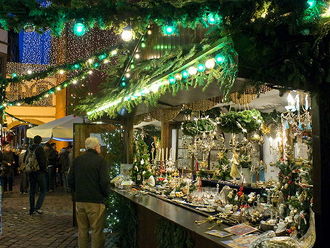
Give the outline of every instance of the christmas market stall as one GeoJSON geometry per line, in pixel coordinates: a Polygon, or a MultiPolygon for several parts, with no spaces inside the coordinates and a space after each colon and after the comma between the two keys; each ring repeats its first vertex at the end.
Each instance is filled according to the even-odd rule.
{"type": "MultiPolygon", "coordinates": [[[[249,79],[237,77],[239,60],[232,38],[228,36],[214,40],[212,33],[207,35],[204,29],[195,30],[202,38],[195,36],[190,45],[182,38],[190,31],[177,26],[168,26],[166,31],[151,27],[152,36],[142,36],[120,76],[120,88],[113,88],[101,98],[88,103],[87,112],[90,119],[104,118],[104,114],[124,121],[124,129],[119,129],[106,138],[124,138],[116,133],[126,133],[127,158],[124,165],[119,159],[113,170],[113,194],[109,201],[108,229],[118,233],[117,242],[123,247],[206,247],[272,247],[276,245],[287,247],[313,247],[316,239],[314,215],[312,208],[313,187],[312,178],[312,129],[311,98],[308,92],[265,83],[255,86],[249,79]],[[175,36],[167,34],[170,28],[180,33],[175,36]],[[136,58],[146,58],[138,63],[136,58]],[[157,59],[147,60],[152,55],[157,59]],[[155,44],[161,41],[164,45],[155,44]]],[[[112,153],[115,146],[111,144],[106,147],[112,153]]]]}
{"type": "Polygon", "coordinates": [[[10,4],[1,5],[0,10],[8,15],[1,16],[0,25],[4,28],[16,30],[51,30],[53,35],[71,32],[79,38],[96,29],[110,29],[123,40],[79,60],[50,67],[45,71],[20,75],[13,73],[1,79],[0,111],[4,112],[8,106],[17,106],[34,102],[71,87],[77,90],[96,71],[101,71],[106,75],[97,92],[71,105],[75,115],[88,117],[90,124],[75,124],[74,129],[75,156],[84,151],[83,140],[91,135],[102,140],[103,154],[111,165],[112,194],[107,201],[107,230],[112,233],[110,243],[115,247],[171,248],[216,247],[323,247],[328,240],[328,227],[330,220],[327,182],[330,174],[330,162],[328,155],[330,149],[329,116],[330,106],[330,2],[321,0],[253,1],[211,0],[121,1],[97,0],[93,1],[54,1],[40,9],[38,1],[19,1],[23,11],[18,15],[12,14],[10,4]],[[49,76],[56,76],[63,79],[61,83],[33,96],[9,101],[5,94],[5,88],[25,81],[41,79],[49,76]]]}

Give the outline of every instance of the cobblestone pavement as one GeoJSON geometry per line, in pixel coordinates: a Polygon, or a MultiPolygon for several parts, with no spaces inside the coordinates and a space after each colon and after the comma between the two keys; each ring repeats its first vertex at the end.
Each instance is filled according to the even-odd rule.
{"type": "Polygon", "coordinates": [[[2,214],[3,232],[0,236],[0,248],[34,248],[59,247],[57,248],[68,247],[77,247],[77,229],[72,226],[72,206],[71,195],[63,192],[57,192],[47,193],[42,210],[45,212],[41,215],[28,216],[28,210],[29,202],[28,195],[23,195],[19,194],[17,189],[14,188],[14,192],[5,194],[3,199],[2,208],[2,214]]]}

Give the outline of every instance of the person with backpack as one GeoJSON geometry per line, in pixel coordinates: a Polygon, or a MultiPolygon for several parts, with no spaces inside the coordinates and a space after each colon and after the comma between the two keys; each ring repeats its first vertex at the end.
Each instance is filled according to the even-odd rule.
{"type": "Polygon", "coordinates": [[[28,193],[29,182],[28,178],[28,174],[26,171],[25,167],[25,163],[24,159],[27,151],[27,145],[24,145],[23,149],[22,149],[20,154],[19,155],[19,173],[21,174],[20,191],[21,194],[25,194],[28,193]]]}
{"type": "Polygon", "coordinates": [[[30,192],[29,197],[30,207],[29,214],[32,215],[36,213],[38,214],[42,214],[41,208],[46,194],[46,177],[47,163],[45,151],[41,145],[42,138],[38,135],[33,138],[33,145],[31,145],[26,153],[25,162],[25,171],[29,174],[30,188],[30,192]],[[37,202],[35,204],[35,195],[38,186],[40,190],[39,195],[37,202]]]}

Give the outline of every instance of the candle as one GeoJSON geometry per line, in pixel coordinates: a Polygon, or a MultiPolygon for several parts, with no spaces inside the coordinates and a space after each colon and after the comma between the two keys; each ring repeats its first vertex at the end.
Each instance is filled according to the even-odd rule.
{"type": "Polygon", "coordinates": [[[162,161],[164,161],[164,154],[165,156],[164,152],[164,148],[161,148],[161,152],[162,156],[160,157],[162,157],[162,161]]]}
{"type": "Polygon", "coordinates": [[[162,149],[158,148],[157,155],[157,161],[160,161],[161,159],[161,150],[162,149]]]}
{"type": "Polygon", "coordinates": [[[168,160],[168,147],[166,147],[166,151],[165,160],[168,160]]]}

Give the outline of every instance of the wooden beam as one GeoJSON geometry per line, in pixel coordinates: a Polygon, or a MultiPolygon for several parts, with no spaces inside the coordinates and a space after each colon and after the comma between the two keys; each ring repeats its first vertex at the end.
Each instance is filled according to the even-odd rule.
{"type": "Polygon", "coordinates": [[[329,202],[330,190],[329,180],[330,174],[330,161],[329,157],[330,145],[330,97],[329,99],[330,91],[330,86],[325,83],[320,88],[319,92],[312,94],[312,107],[313,129],[313,174],[314,196],[313,196],[316,226],[317,237],[315,247],[323,247],[329,239],[329,232],[328,232],[330,220],[330,200],[329,202]]]}

